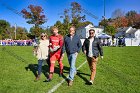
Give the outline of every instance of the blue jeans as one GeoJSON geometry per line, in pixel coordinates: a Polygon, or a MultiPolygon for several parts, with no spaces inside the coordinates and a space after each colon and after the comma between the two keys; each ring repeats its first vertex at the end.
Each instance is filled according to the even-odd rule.
{"type": "Polygon", "coordinates": [[[70,67],[69,75],[68,79],[73,81],[75,73],[76,73],[76,69],[75,64],[77,56],[77,54],[75,53],[71,54],[66,55],[68,56],[68,59],[70,67]]]}
{"type": "Polygon", "coordinates": [[[38,75],[41,75],[42,68],[42,64],[44,60],[38,60],[38,75]]]}
{"type": "Polygon", "coordinates": [[[38,62],[38,75],[41,75],[42,69],[42,65],[45,60],[45,64],[46,62],[50,68],[50,59],[48,58],[46,59],[39,59],[38,62]]]}

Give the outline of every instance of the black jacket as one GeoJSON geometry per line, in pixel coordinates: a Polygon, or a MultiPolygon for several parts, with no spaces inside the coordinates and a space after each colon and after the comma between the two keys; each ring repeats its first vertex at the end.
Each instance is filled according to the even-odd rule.
{"type": "MultiPolygon", "coordinates": [[[[103,51],[101,43],[99,39],[95,37],[94,36],[94,41],[92,43],[92,50],[93,56],[98,57],[100,53],[100,56],[103,56],[103,51]]],[[[90,42],[89,38],[86,38],[84,42],[82,48],[83,53],[85,49],[86,50],[86,54],[88,57],[89,50],[89,46],[90,42]]]]}

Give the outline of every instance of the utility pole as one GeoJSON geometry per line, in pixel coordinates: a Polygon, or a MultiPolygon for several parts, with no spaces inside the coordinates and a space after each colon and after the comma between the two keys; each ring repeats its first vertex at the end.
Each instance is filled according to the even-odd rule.
{"type": "Polygon", "coordinates": [[[14,29],[15,35],[15,41],[16,39],[16,27],[17,27],[15,23],[15,31],[14,29]]]}
{"type": "Polygon", "coordinates": [[[106,27],[105,18],[105,0],[104,1],[104,34],[106,31],[105,32],[106,27]]]}

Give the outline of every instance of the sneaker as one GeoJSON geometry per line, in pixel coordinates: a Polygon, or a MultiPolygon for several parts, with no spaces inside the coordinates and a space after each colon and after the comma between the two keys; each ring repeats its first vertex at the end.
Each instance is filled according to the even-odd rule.
{"type": "Polygon", "coordinates": [[[91,81],[90,79],[89,84],[92,85],[93,83],[92,79],[91,81]]]}
{"type": "Polygon", "coordinates": [[[72,86],[73,82],[74,81],[70,80],[69,79],[68,86],[72,86]]]}

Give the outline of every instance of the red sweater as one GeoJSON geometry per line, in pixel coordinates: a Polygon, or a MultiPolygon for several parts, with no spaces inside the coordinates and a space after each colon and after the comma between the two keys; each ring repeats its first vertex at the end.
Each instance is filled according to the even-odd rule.
{"type": "Polygon", "coordinates": [[[53,53],[57,53],[61,54],[62,49],[63,45],[63,36],[61,35],[56,35],[58,36],[52,35],[50,37],[50,43],[52,44],[49,46],[53,48],[55,46],[60,46],[60,48],[55,52],[53,53]]]}

